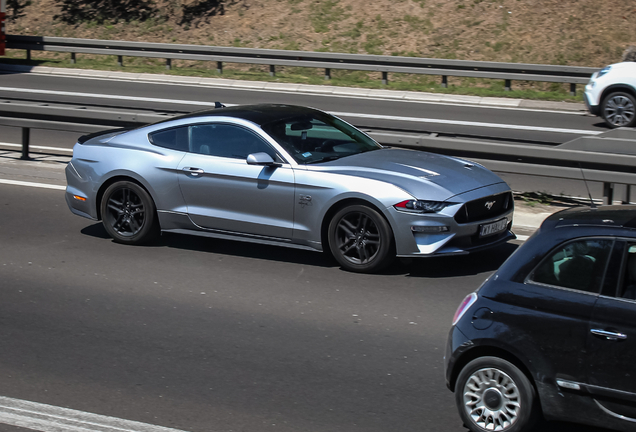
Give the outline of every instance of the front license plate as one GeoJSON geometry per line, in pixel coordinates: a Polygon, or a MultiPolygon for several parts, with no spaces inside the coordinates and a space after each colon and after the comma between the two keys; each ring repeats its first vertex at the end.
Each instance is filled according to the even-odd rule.
{"type": "Polygon", "coordinates": [[[480,237],[488,236],[499,233],[503,231],[507,228],[508,222],[507,218],[504,218],[497,221],[488,224],[480,225],[480,237]]]}

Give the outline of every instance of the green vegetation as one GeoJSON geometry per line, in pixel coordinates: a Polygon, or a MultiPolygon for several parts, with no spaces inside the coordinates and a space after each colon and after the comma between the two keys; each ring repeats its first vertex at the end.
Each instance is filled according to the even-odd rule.
{"type": "Polygon", "coordinates": [[[316,33],[326,33],[336,28],[336,23],[346,18],[345,11],[339,4],[338,0],[324,0],[322,1],[314,1],[311,7],[312,14],[311,17],[311,21],[313,28],[316,33]]]}
{"type": "MultiPolygon", "coordinates": [[[[577,2],[543,2],[539,4],[518,0],[378,0],[362,4],[356,0],[97,0],[7,0],[8,12],[7,32],[13,34],[189,44],[413,57],[600,67],[620,60],[623,50],[636,41],[636,10],[625,2],[610,0],[612,14],[604,13],[609,8],[596,0],[581,0],[577,2]]],[[[388,86],[381,83],[380,72],[332,71],[333,80],[325,81],[322,69],[276,68],[276,77],[270,77],[268,67],[242,64],[225,64],[223,77],[245,79],[322,84],[520,98],[581,101],[581,96],[569,96],[569,85],[512,81],[512,91],[505,91],[502,80],[471,79],[449,77],[449,88],[442,87],[440,76],[389,74],[388,86]]],[[[127,57],[121,69],[126,71],[213,76],[216,72],[216,62],[173,61],[173,70],[165,71],[164,60],[135,59],[127,57]]],[[[69,64],[68,56],[33,51],[34,64],[45,64],[58,67],[119,68],[112,58],[80,55],[78,64],[69,64]]],[[[11,53],[0,61],[17,62],[24,52],[11,53]]]]}
{"type": "Polygon", "coordinates": [[[537,205],[537,204],[548,205],[552,204],[554,200],[554,197],[546,192],[524,192],[515,196],[522,200],[523,200],[526,205],[533,207],[537,205]]]}

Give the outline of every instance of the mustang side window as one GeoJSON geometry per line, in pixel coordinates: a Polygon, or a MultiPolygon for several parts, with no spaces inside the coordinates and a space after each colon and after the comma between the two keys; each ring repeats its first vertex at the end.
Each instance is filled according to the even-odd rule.
{"type": "Polygon", "coordinates": [[[229,124],[204,124],[190,126],[190,135],[191,151],[195,153],[221,157],[240,159],[246,159],[249,154],[264,152],[268,154],[275,160],[280,160],[273,148],[259,136],[243,127],[229,124]]]}
{"type": "Polygon", "coordinates": [[[181,151],[188,151],[189,146],[188,141],[188,127],[178,127],[165,130],[157,131],[149,134],[149,139],[152,144],[161,147],[181,151]]]}
{"type": "Polygon", "coordinates": [[[528,281],[595,293],[599,293],[608,258],[612,248],[613,240],[592,238],[569,242],[562,245],[551,252],[528,277],[528,281]]]}

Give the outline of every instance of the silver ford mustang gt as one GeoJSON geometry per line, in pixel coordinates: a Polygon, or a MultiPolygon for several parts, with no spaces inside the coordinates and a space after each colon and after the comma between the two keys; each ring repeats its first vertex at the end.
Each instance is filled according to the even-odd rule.
{"type": "Polygon", "coordinates": [[[193,234],[296,247],[331,252],[343,268],[357,272],[375,272],[385,267],[396,257],[463,254],[512,239],[513,196],[508,185],[489,170],[472,162],[425,152],[383,147],[363,132],[334,116],[311,108],[283,105],[252,105],[215,109],[187,115],[130,130],[107,131],[81,137],[74,147],[72,159],[66,169],[66,200],[71,211],[78,215],[103,222],[105,229],[116,242],[134,244],[148,242],[162,231],[193,234]]]}

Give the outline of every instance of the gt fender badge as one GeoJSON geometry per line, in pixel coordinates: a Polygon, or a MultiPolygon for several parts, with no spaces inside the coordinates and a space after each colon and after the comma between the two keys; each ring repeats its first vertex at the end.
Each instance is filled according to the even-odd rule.
{"type": "Polygon", "coordinates": [[[299,195],[299,204],[303,207],[309,205],[311,205],[312,197],[308,195],[301,195],[303,194],[299,195]]]}

